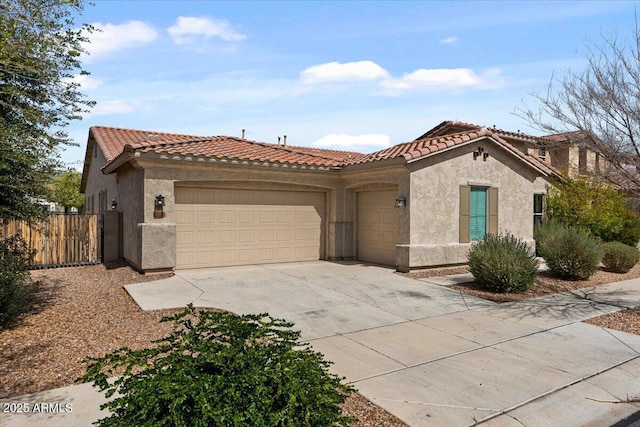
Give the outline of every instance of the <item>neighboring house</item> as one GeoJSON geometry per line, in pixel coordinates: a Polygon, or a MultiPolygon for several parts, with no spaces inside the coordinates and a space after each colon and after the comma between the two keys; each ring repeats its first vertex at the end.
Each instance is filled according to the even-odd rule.
{"type": "MultiPolygon", "coordinates": [[[[489,129],[517,149],[541,160],[567,176],[588,175],[598,174],[607,168],[607,164],[583,133],[579,131],[541,136],[532,136],[519,131],[515,132],[498,129],[494,127],[489,129]]],[[[458,121],[445,121],[422,135],[418,139],[440,136],[465,131],[482,129],[482,126],[458,121]]]]}
{"type": "Polygon", "coordinates": [[[126,261],[142,271],[313,260],[357,260],[394,266],[403,272],[413,268],[464,263],[471,243],[489,233],[508,231],[533,244],[533,227],[546,186],[557,172],[550,164],[511,144],[527,138],[478,127],[440,135],[429,135],[370,154],[263,143],[230,136],[203,137],[95,126],[90,129],[81,185],[88,213],[101,213],[114,206],[123,213],[123,255],[126,261]],[[157,200],[163,200],[163,207],[157,207],[157,200]]]}

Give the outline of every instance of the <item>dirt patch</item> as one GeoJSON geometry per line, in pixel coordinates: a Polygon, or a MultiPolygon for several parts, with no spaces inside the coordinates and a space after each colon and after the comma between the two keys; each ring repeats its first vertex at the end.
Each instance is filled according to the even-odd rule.
{"type": "MultiPolygon", "coordinates": [[[[169,335],[172,324],[158,322],[161,318],[181,310],[142,311],[124,290],[123,285],[139,282],[156,280],[172,276],[172,273],[153,275],[141,275],[122,263],[112,263],[107,266],[101,265],[31,271],[31,277],[42,282],[39,292],[39,305],[12,328],[0,332],[0,399],[71,385],[85,372],[86,367],[81,361],[87,356],[101,356],[122,347],[137,349],[147,347],[151,341],[169,335]]],[[[402,422],[354,392],[343,405],[343,413],[359,418],[352,426],[363,427],[384,425],[394,427],[406,426],[402,422]]]]}

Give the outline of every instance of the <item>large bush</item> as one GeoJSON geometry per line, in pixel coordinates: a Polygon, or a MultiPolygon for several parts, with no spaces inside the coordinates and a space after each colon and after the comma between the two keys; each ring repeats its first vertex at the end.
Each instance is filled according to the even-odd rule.
{"type": "Polygon", "coordinates": [[[27,270],[30,253],[24,241],[18,236],[7,238],[0,237],[0,330],[6,327],[16,320],[18,316],[29,309],[32,301],[31,297],[37,288],[38,284],[32,281],[27,270]]]}
{"type": "Polygon", "coordinates": [[[576,280],[580,280],[587,279],[598,270],[603,254],[601,243],[599,240],[582,231],[571,228],[560,228],[552,235],[547,235],[538,247],[540,255],[544,258],[549,269],[553,274],[563,279],[576,280]]]}
{"type": "Polygon", "coordinates": [[[539,256],[540,248],[539,250],[541,244],[550,238],[556,235],[560,232],[566,227],[560,223],[554,220],[547,220],[539,224],[536,224],[534,228],[534,237],[536,244],[536,251],[539,256]]]}
{"type": "Polygon", "coordinates": [[[533,285],[538,269],[538,263],[532,251],[525,242],[508,233],[499,235],[487,234],[484,239],[473,244],[467,257],[470,269],[478,286],[494,292],[523,292],[533,285]]]}
{"type": "Polygon", "coordinates": [[[628,202],[624,193],[602,183],[592,183],[582,179],[574,179],[566,178],[551,187],[547,198],[546,217],[569,227],[585,230],[604,241],[619,241],[632,246],[636,245],[640,239],[640,220],[637,214],[627,207],[628,202]]]}
{"type": "Polygon", "coordinates": [[[640,253],[637,248],[618,242],[610,242],[603,245],[603,257],[602,262],[604,265],[606,270],[617,273],[627,273],[640,259],[640,253]]]}
{"type": "Polygon", "coordinates": [[[140,350],[122,349],[101,358],[88,358],[89,367],[81,380],[92,381],[111,399],[116,391],[120,395],[101,406],[110,410],[113,415],[96,423],[102,426],[132,426],[137,425],[172,426],[321,426],[347,425],[350,420],[341,415],[340,404],[351,389],[327,370],[329,363],[323,360],[322,355],[312,351],[309,345],[297,342],[301,333],[289,329],[293,324],[261,314],[238,316],[224,312],[198,311],[191,306],[184,311],[162,320],[174,322],[174,333],[155,342],[153,347],[140,350]],[[118,373],[118,367],[125,372],[113,382],[108,382],[107,378],[118,373]]]}

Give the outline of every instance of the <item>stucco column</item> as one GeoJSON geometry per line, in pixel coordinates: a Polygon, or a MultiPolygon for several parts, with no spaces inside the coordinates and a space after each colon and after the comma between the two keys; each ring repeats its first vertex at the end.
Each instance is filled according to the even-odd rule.
{"type": "Polygon", "coordinates": [[[145,179],[144,193],[144,222],[138,225],[138,236],[140,240],[141,254],[141,263],[140,268],[144,271],[172,269],[176,266],[176,237],[174,184],[172,180],[154,179],[145,179]],[[162,209],[162,216],[154,215],[156,199],[158,195],[163,195],[165,205],[162,209]]]}
{"type": "Polygon", "coordinates": [[[409,272],[410,248],[410,222],[412,206],[410,181],[410,175],[406,173],[398,183],[398,197],[404,197],[406,200],[406,207],[402,208],[398,208],[398,235],[396,249],[396,264],[399,271],[404,272],[409,272]]]}

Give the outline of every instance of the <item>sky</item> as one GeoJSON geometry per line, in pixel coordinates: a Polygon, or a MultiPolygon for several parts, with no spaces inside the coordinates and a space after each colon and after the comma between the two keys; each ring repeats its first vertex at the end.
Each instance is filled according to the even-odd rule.
{"type": "Polygon", "coordinates": [[[97,103],[90,113],[66,128],[78,146],[65,148],[60,158],[71,168],[81,169],[90,125],[97,125],[204,136],[225,135],[240,136],[244,128],[246,139],[274,143],[287,134],[287,144],[338,149],[368,153],[413,139],[447,119],[539,135],[514,111],[537,106],[532,94],[545,92],[551,79],[584,69],[589,43],[601,44],[603,37],[631,38],[637,2],[447,1],[278,1],[140,1],[94,0],[76,20],[101,29],[91,35],[82,63],[91,76],[77,76],[82,92],[97,103]]]}

